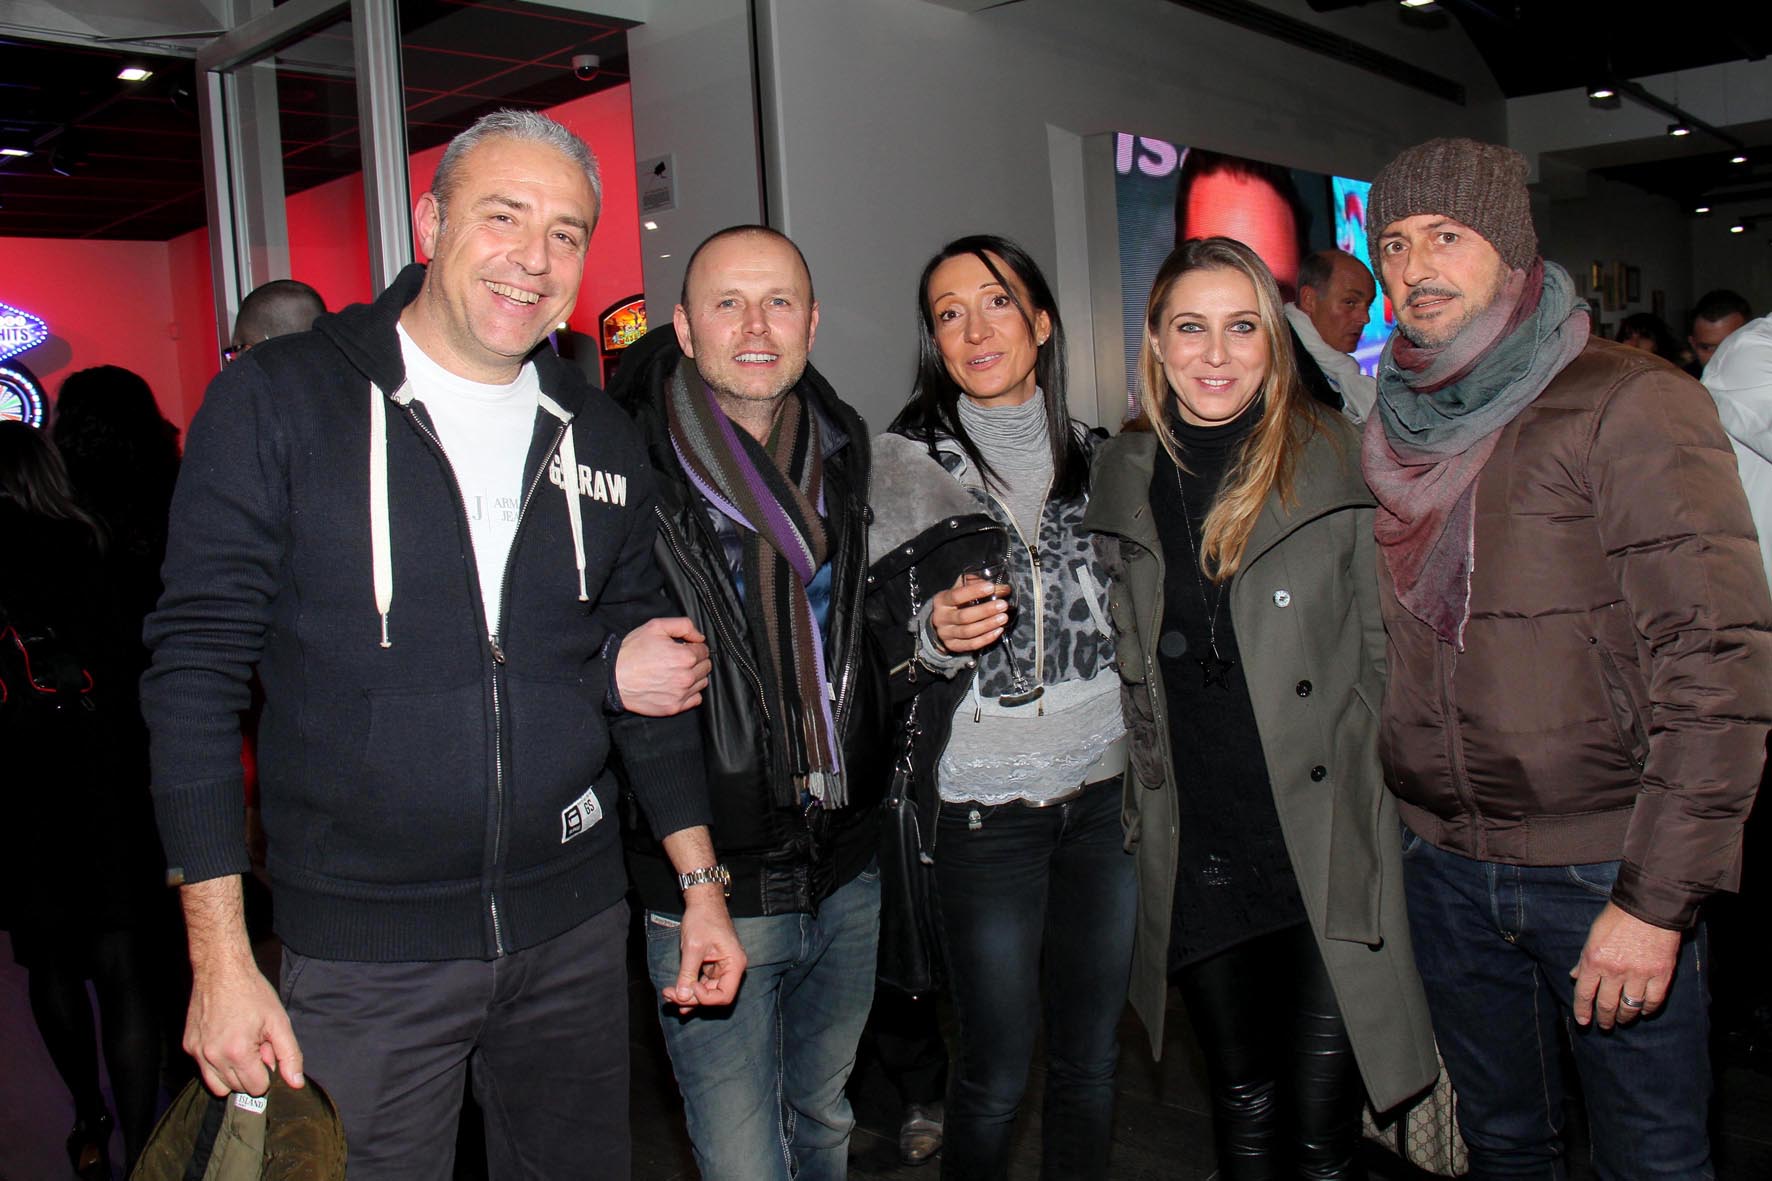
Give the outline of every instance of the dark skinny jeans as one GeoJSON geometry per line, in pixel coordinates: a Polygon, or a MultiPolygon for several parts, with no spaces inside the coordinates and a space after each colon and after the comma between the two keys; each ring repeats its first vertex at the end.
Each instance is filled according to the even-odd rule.
{"type": "Polygon", "coordinates": [[[942,804],[935,855],[951,984],[959,1030],[959,1055],[946,1106],[942,1176],[945,1181],[997,1181],[1006,1177],[1014,1124],[1027,1083],[1036,1035],[1044,1015],[1046,1055],[1042,1177],[1089,1181],[1107,1176],[1118,1046],[1116,1031],[1127,997],[1136,896],[1133,858],[1123,851],[1118,777],[1092,786],[1074,801],[1038,809],[1017,805],[942,804]]]}

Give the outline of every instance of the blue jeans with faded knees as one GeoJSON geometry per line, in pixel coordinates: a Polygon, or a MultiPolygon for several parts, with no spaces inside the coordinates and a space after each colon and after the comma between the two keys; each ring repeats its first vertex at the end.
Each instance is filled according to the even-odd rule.
{"type": "Polygon", "coordinates": [[[1558,1040],[1567,1031],[1590,1125],[1594,1171],[1606,1181],[1694,1180],[1714,1178],[1706,1127],[1711,1083],[1708,1037],[1708,948],[1702,927],[1685,936],[1665,1006],[1653,1015],[1610,1030],[1574,1024],[1572,967],[1577,964],[1592,924],[1607,902],[1618,873],[1618,862],[1549,867],[1525,867],[1473,860],[1438,849],[1405,829],[1403,838],[1406,893],[1416,957],[1441,1053],[1458,1096],[1458,1120],[1471,1154],[1471,1178],[1538,1178],[1559,1181],[1567,1175],[1563,1138],[1564,1098],[1558,1040]]]}
{"type": "MultiPolygon", "coordinates": [[[[846,1176],[849,1137],[855,1121],[845,1090],[874,994],[880,891],[877,869],[871,867],[825,900],[818,913],[736,918],[733,922],[749,963],[737,997],[729,1008],[709,1008],[683,1016],[661,1007],[660,1020],[685,1108],[688,1129],[701,1176],[722,1181],[839,1181],[846,1176]]],[[[645,924],[650,979],[657,989],[673,984],[678,973],[680,916],[648,910],[645,924]]]]}

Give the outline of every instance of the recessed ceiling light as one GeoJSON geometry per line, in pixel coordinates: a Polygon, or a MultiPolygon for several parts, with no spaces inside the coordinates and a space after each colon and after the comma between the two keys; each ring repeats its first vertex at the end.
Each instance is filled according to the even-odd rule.
{"type": "Polygon", "coordinates": [[[648,220],[643,223],[643,227],[649,231],[656,231],[659,227],[656,221],[648,220]]]}
{"type": "Polygon", "coordinates": [[[130,82],[142,82],[153,76],[153,71],[144,68],[131,66],[120,70],[117,76],[119,80],[130,82]]]}
{"type": "Polygon", "coordinates": [[[1747,163],[1748,157],[1744,154],[1737,154],[1732,156],[1730,162],[1737,165],[1747,163]]]}
{"type": "Polygon", "coordinates": [[[1744,233],[1746,230],[1746,225],[1743,223],[1736,223],[1730,227],[1730,232],[1736,234],[1744,233]]]}
{"type": "Polygon", "coordinates": [[[1588,98],[1596,100],[1603,100],[1616,97],[1616,91],[1609,87],[1604,85],[1600,86],[1591,87],[1588,92],[1588,98]]]}
{"type": "Polygon", "coordinates": [[[667,259],[673,256],[671,253],[663,253],[658,256],[661,259],[667,259]]]}
{"type": "Polygon", "coordinates": [[[29,157],[32,153],[30,149],[13,146],[0,147],[0,157],[19,158],[29,157]]]}
{"type": "Polygon", "coordinates": [[[1696,214],[1707,214],[1711,212],[1711,207],[1707,205],[1699,205],[1692,211],[1696,214]]]}
{"type": "Polygon", "coordinates": [[[1683,122],[1677,122],[1672,124],[1668,125],[1667,133],[1671,136],[1676,137],[1683,137],[1691,134],[1691,128],[1683,122]]]}
{"type": "Polygon", "coordinates": [[[1409,8],[1419,8],[1431,6],[1437,0],[1400,0],[1402,7],[1409,8]]]}

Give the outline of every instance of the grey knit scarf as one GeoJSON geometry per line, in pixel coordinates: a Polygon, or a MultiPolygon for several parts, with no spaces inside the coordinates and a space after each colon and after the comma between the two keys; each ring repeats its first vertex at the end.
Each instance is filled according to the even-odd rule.
{"type": "Polygon", "coordinates": [[[1443,349],[1423,349],[1397,335],[1386,347],[1377,372],[1378,402],[1364,432],[1361,466],[1378,503],[1375,535],[1401,604],[1446,641],[1462,649],[1463,630],[1469,616],[1471,575],[1474,568],[1474,495],[1478,478],[1501,432],[1584,347],[1590,331],[1588,315],[1566,270],[1538,259],[1529,271],[1513,271],[1502,294],[1443,349]]]}

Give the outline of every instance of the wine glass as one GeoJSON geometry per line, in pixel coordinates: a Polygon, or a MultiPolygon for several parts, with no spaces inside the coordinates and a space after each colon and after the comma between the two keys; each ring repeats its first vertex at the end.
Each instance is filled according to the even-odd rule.
{"type": "MultiPolygon", "coordinates": [[[[1044,687],[1041,683],[1029,687],[1010,639],[1020,616],[1014,601],[1004,603],[1008,619],[1000,641],[1012,678],[1014,691],[999,696],[998,701],[1006,707],[1015,707],[1029,703],[1043,696],[1044,687]]],[[[960,606],[973,606],[990,600],[997,584],[1007,584],[1005,558],[1001,553],[966,564],[961,571],[962,593],[976,583],[981,593],[976,597],[964,602],[960,606]]]]}

